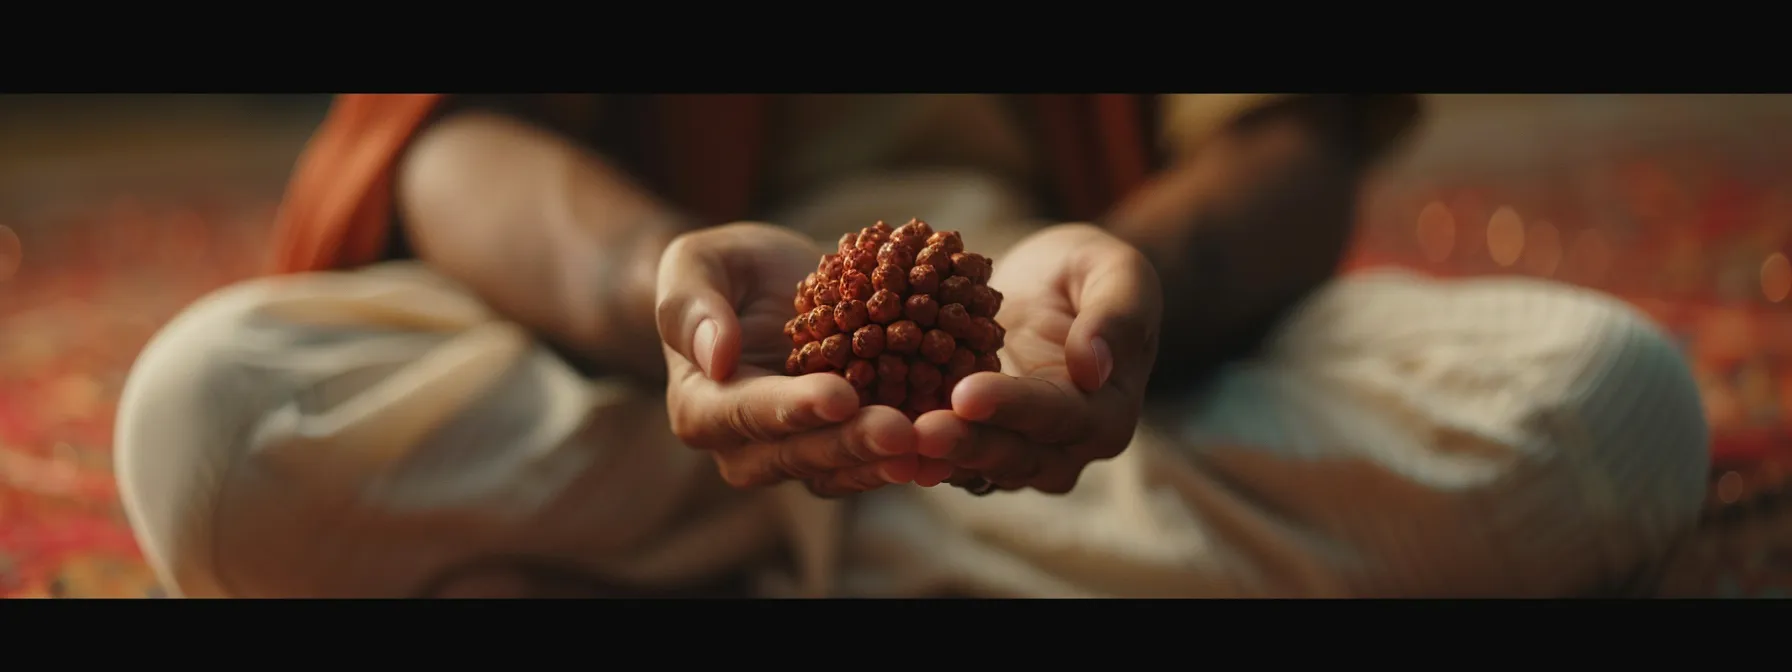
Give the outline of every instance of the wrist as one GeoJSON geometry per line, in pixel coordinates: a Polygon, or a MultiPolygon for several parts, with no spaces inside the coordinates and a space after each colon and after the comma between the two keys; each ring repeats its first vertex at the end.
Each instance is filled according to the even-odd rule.
{"type": "Polygon", "coordinates": [[[655,291],[660,257],[673,238],[685,229],[684,220],[672,216],[644,218],[628,235],[585,236],[564,248],[560,261],[568,288],[561,294],[567,299],[563,309],[573,329],[565,346],[601,371],[622,371],[651,381],[663,378],[663,362],[656,325],[655,291]]]}

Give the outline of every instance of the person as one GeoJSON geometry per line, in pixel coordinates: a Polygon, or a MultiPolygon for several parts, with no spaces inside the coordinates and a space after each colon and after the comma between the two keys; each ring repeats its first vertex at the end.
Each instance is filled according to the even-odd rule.
{"type": "Polygon", "coordinates": [[[1393,272],[1334,279],[1363,175],[1418,117],[1414,96],[1161,95],[1157,96],[342,96],[296,168],[281,217],[275,275],[226,288],[184,310],[140,355],[121,399],[116,460],[125,507],[147,556],[171,591],[192,596],[1153,596],[1566,595],[1624,578],[1692,525],[1703,491],[1705,427],[1696,389],[1675,347],[1635,312],[1592,292],[1524,279],[1433,281],[1393,272]],[[794,285],[840,231],[912,216],[964,232],[967,248],[991,252],[1008,336],[1003,371],[967,377],[952,390],[953,408],[910,419],[886,407],[858,408],[850,386],[834,376],[771,376],[794,285]],[[941,482],[1002,491],[985,498],[941,482]]]}

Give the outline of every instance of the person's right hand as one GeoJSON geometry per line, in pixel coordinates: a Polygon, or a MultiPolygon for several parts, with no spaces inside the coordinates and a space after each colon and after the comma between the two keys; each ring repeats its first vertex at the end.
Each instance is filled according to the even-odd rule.
{"type": "Polygon", "coordinates": [[[791,377],[781,371],[792,346],[782,327],[793,315],[796,288],[824,253],[812,240],[787,230],[763,224],[738,223],[681,235],[664,251],[659,268],[657,291],[657,324],[668,366],[668,409],[674,433],[689,446],[711,452],[725,481],[737,487],[765,486],[788,480],[804,481],[817,496],[839,496],[913,480],[917,472],[917,437],[913,423],[897,409],[884,406],[859,407],[859,396],[845,378],[828,372],[791,377]]]}

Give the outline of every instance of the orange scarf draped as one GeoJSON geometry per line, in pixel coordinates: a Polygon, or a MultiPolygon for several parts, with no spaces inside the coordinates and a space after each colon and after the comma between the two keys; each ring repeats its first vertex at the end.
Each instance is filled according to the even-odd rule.
{"type": "MultiPolygon", "coordinates": [[[[399,156],[447,96],[440,94],[341,94],[300,158],[288,188],[275,231],[274,272],[286,273],[348,268],[381,261],[387,247],[393,204],[393,177],[399,156]]],[[[647,152],[668,199],[709,222],[718,223],[748,218],[768,130],[769,95],[654,95],[655,121],[647,152]]],[[[1126,94],[1043,94],[1024,96],[1037,118],[1039,140],[1067,220],[1090,220],[1100,216],[1148,178],[1151,156],[1146,116],[1152,97],[1126,94]]]]}

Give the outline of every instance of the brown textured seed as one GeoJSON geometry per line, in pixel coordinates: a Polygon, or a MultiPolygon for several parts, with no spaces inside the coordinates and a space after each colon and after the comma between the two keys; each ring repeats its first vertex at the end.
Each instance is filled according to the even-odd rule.
{"type": "Polygon", "coordinates": [[[987,286],[981,285],[970,288],[968,301],[964,304],[971,315],[982,317],[994,317],[999,311],[1003,297],[999,292],[987,286]]]}
{"type": "Polygon", "coordinates": [[[902,383],[906,381],[908,373],[908,367],[907,360],[900,356],[892,354],[885,354],[877,357],[878,376],[879,380],[892,383],[902,383]]]}
{"type": "Polygon", "coordinates": [[[801,375],[803,372],[803,360],[799,349],[793,349],[786,359],[785,366],[785,371],[786,375],[801,375]]]}
{"type": "Polygon", "coordinates": [[[942,281],[938,294],[940,301],[944,304],[958,303],[963,304],[968,303],[970,290],[974,285],[969,279],[961,276],[953,276],[942,281]]]}
{"type": "Polygon", "coordinates": [[[909,271],[907,281],[911,292],[919,294],[931,294],[938,290],[941,276],[934,267],[926,265],[918,265],[909,271]]]}
{"type": "Polygon", "coordinates": [[[854,299],[862,301],[870,298],[874,292],[871,279],[867,275],[856,270],[848,270],[843,274],[841,284],[842,299],[854,299]]]}
{"type": "Polygon", "coordinates": [[[855,248],[848,256],[851,268],[865,274],[871,273],[877,265],[877,260],[874,252],[855,248]]]}
{"type": "Polygon", "coordinates": [[[952,270],[953,274],[964,277],[979,285],[986,284],[990,277],[992,269],[992,265],[989,259],[980,254],[960,252],[951,256],[952,270]]]}
{"type": "Polygon", "coordinates": [[[834,308],[830,305],[821,305],[813,309],[809,314],[807,325],[811,333],[818,339],[824,339],[839,332],[839,328],[834,318],[834,308]]]}
{"type": "Polygon", "coordinates": [[[837,253],[844,254],[851,250],[856,249],[859,234],[850,232],[842,235],[837,244],[837,253]]]}
{"type": "Polygon", "coordinates": [[[915,250],[902,243],[894,240],[883,244],[878,248],[877,261],[879,265],[890,264],[895,265],[905,270],[911,268],[915,262],[915,250]]]}
{"type": "Polygon", "coordinates": [[[854,356],[870,359],[878,357],[885,350],[885,329],[880,325],[870,324],[860,328],[853,333],[852,346],[854,356]]]}
{"type": "Polygon", "coordinates": [[[804,374],[822,372],[827,370],[827,363],[822,354],[822,346],[820,342],[811,342],[802,346],[799,354],[802,360],[802,370],[804,374]]]}
{"type": "Polygon", "coordinates": [[[888,350],[905,354],[914,352],[919,348],[923,335],[922,329],[912,321],[904,320],[890,325],[886,330],[886,346],[888,350]]]}
{"type": "Polygon", "coordinates": [[[921,241],[924,241],[933,234],[932,228],[925,222],[915,218],[897,229],[893,234],[902,237],[911,237],[921,241]]]}
{"type": "Polygon", "coordinates": [[[997,355],[992,352],[988,352],[979,354],[976,359],[976,367],[979,372],[1001,372],[1001,364],[997,355]]]}
{"type": "Polygon", "coordinates": [[[814,307],[811,302],[809,293],[801,293],[794,298],[794,309],[800,314],[809,312],[814,307]]]}
{"type": "Polygon", "coordinates": [[[918,252],[920,248],[924,246],[925,242],[925,237],[917,237],[912,231],[909,226],[905,225],[898,227],[891,233],[889,242],[901,246],[913,246],[912,252],[918,252]]]}
{"type": "Polygon", "coordinates": [[[941,247],[934,245],[922,249],[916,258],[916,266],[931,266],[943,277],[949,275],[952,270],[952,262],[948,253],[941,247]]]}
{"type": "Polygon", "coordinates": [[[948,378],[964,378],[978,371],[975,352],[967,348],[959,348],[953,352],[945,367],[945,372],[948,378]]]}
{"type": "Polygon", "coordinates": [[[821,350],[822,356],[830,367],[835,370],[843,369],[847,364],[851,355],[850,339],[848,335],[837,333],[821,341],[821,350]]]}
{"type": "Polygon", "coordinates": [[[876,393],[877,403],[899,408],[906,399],[907,393],[907,387],[903,382],[884,379],[880,376],[876,393]]]}
{"type": "Polygon", "coordinates": [[[901,316],[903,308],[903,301],[899,294],[887,290],[879,290],[865,303],[872,323],[887,324],[896,320],[901,316]]]}
{"type": "Polygon", "coordinates": [[[863,389],[871,386],[875,381],[876,374],[875,366],[866,360],[857,359],[850,362],[845,370],[845,378],[854,388],[863,389]]]}
{"type": "Polygon", "coordinates": [[[980,317],[972,317],[973,326],[967,342],[972,348],[982,352],[993,352],[999,350],[1005,339],[1005,330],[988,318],[980,317]]]}
{"type": "Polygon", "coordinates": [[[943,380],[943,376],[937,367],[929,363],[921,361],[917,361],[910,364],[907,381],[911,394],[918,395],[924,395],[938,391],[943,380]]]}
{"type": "Polygon", "coordinates": [[[934,325],[940,307],[930,296],[923,294],[917,294],[909,297],[905,304],[903,316],[923,327],[929,327],[934,325]]]}
{"type": "Polygon", "coordinates": [[[817,305],[831,305],[836,303],[842,299],[839,282],[831,280],[824,285],[817,289],[812,300],[817,305]]]}
{"type": "Polygon", "coordinates": [[[926,241],[928,246],[939,246],[950,255],[954,255],[963,252],[965,248],[960,233],[955,231],[943,231],[932,234],[926,241]]]}
{"type": "Polygon", "coordinates": [[[945,365],[952,357],[956,348],[956,342],[954,338],[942,330],[934,329],[924,334],[920,348],[920,352],[923,357],[934,364],[945,365]]]}
{"type": "Polygon", "coordinates": [[[882,264],[874,272],[872,276],[873,284],[875,289],[886,290],[899,294],[907,293],[909,289],[908,274],[895,264],[882,264]]]}
{"type": "Polygon", "coordinates": [[[976,354],[968,348],[956,348],[946,364],[942,366],[942,393],[948,399],[951,392],[961,380],[976,372],[976,354]]]}
{"type": "Polygon", "coordinates": [[[835,254],[824,255],[817,268],[816,272],[825,278],[837,278],[844,269],[844,264],[841,255],[835,254]]]}
{"type": "Polygon", "coordinates": [[[967,338],[971,335],[973,326],[972,317],[964,305],[953,303],[944,306],[940,309],[937,319],[937,326],[956,338],[963,339],[967,338]]]}
{"type": "Polygon", "coordinates": [[[937,391],[931,393],[913,396],[905,405],[905,410],[913,416],[917,416],[946,407],[940,400],[940,395],[937,391]]]}
{"type": "Polygon", "coordinates": [[[836,304],[833,311],[834,320],[841,333],[852,333],[870,323],[867,309],[863,300],[849,299],[836,304]]]}

